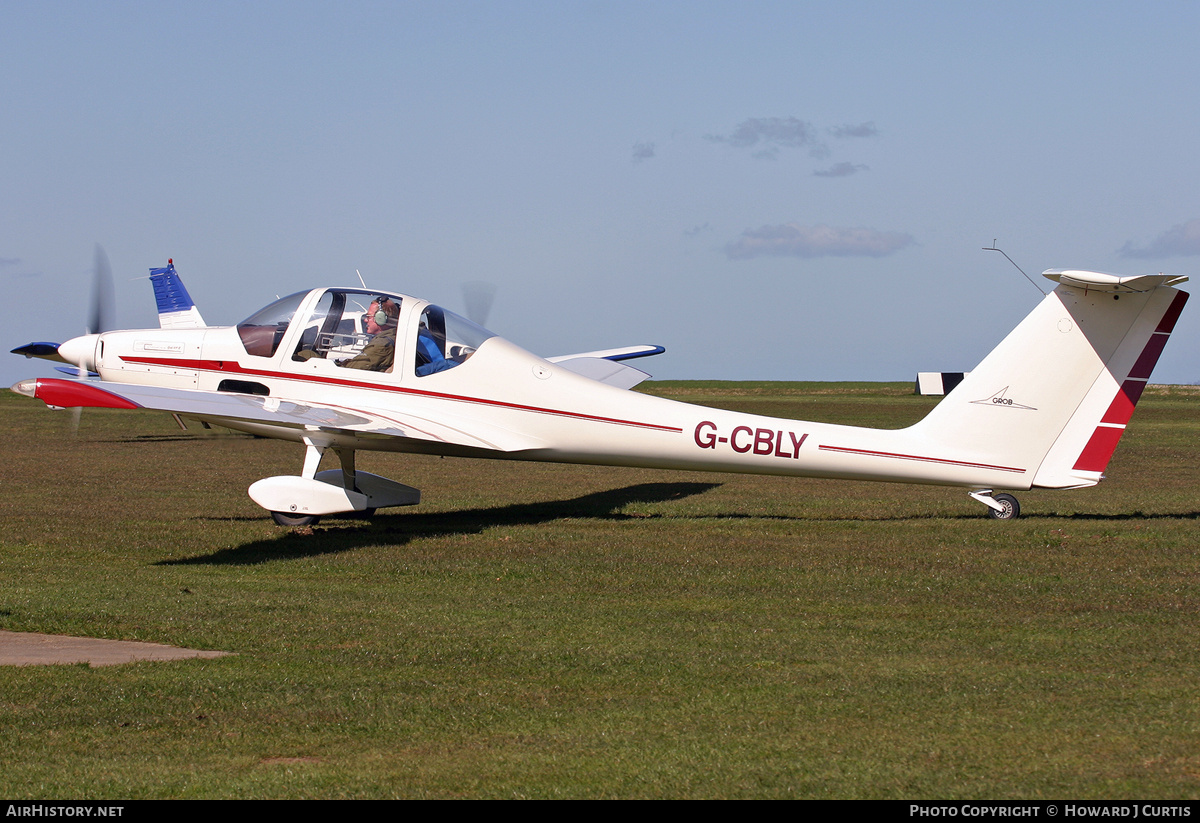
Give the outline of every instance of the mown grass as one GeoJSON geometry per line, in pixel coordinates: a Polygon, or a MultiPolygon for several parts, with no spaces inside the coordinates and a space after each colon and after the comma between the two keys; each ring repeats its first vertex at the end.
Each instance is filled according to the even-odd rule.
{"type": "MultiPolygon", "coordinates": [[[[223,433],[180,432],[169,417],[88,410],[77,439],[69,435],[69,416],[1,391],[0,410],[13,434],[0,462],[0,628],[145,640],[236,652],[232,657],[90,669],[84,666],[0,668],[0,795],[11,797],[940,797],[1200,797],[1199,552],[1200,389],[1174,387],[1148,390],[1100,488],[1020,494],[1025,516],[1009,524],[990,521],[962,491],[872,484],[362,454],[362,467],[423,488],[425,503],[372,520],[328,520],[310,532],[276,528],[243,492],[258,477],[297,471],[302,454],[296,446],[223,433]]],[[[933,404],[906,385],[652,383],[648,391],[729,408],[867,425],[908,425],[933,404]]]]}

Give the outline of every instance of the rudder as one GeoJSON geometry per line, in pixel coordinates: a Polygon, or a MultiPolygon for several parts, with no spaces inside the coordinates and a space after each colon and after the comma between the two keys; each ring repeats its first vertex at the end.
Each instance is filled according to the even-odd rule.
{"type": "Polygon", "coordinates": [[[1099,483],[1121,438],[1189,295],[1176,289],[1156,287],[1137,322],[1130,330],[1125,342],[1111,359],[1047,455],[1034,479],[1034,487],[1061,488],[1099,483]]]}
{"type": "Polygon", "coordinates": [[[1170,287],[1188,278],[1174,275],[1120,276],[1096,272],[1049,270],[1044,275],[1060,284],[911,432],[940,449],[1022,469],[1022,481],[1007,488],[1064,488],[1094,485],[1101,477],[1188,295],[1170,287]]]}

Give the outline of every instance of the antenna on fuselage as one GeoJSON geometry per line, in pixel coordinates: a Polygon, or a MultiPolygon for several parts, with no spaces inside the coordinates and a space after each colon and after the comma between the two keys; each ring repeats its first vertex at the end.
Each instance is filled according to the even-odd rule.
{"type": "Polygon", "coordinates": [[[1045,297],[1046,293],[1033,279],[1002,250],[996,247],[996,239],[994,238],[992,247],[983,247],[983,250],[997,251],[1003,255],[1014,265],[1037,290],[1045,297]]]}
{"type": "Polygon", "coordinates": [[[364,280],[362,276],[360,271],[356,268],[356,273],[364,289],[367,288],[364,280]]]}

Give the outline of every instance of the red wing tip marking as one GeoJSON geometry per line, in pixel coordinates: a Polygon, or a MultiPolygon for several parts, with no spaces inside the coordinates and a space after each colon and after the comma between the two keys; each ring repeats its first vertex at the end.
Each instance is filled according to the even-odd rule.
{"type": "Polygon", "coordinates": [[[34,396],[49,405],[66,408],[73,407],[84,407],[130,409],[142,408],[138,404],[116,394],[84,382],[50,378],[38,380],[34,396]]]}

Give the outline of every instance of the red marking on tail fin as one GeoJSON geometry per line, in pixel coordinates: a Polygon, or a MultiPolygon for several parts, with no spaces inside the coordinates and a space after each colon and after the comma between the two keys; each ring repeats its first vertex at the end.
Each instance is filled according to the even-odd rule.
{"type": "Polygon", "coordinates": [[[1109,462],[1124,431],[1124,427],[1098,426],[1084,448],[1073,469],[1079,471],[1103,472],[1109,462]]]}
{"type": "Polygon", "coordinates": [[[1178,292],[1163,315],[1127,377],[1124,381],[1074,465],[1075,470],[1101,472],[1106,468],[1132,415],[1133,411],[1160,356],[1189,295],[1184,292],[1178,292]]]}
{"type": "Polygon", "coordinates": [[[1170,334],[1173,330],[1175,324],[1182,310],[1188,299],[1189,294],[1181,291],[1177,293],[1172,303],[1156,328],[1156,332],[1170,334]]]}
{"type": "Polygon", "coordinates": [[[1128,376],[1132,378],[1148,379],[1169,337],[1169,334],[1156,332],[1150,336],[1149,340],[1128,376]]]}
{"type": "Polygon", "coordinates": [[[1126,425],[1129,421],[1136,405],[1146,385],[1143,380],[1127,380],[1119,389],[1115,398],[1102,418],[1101,422],[1120,425],[1126,425]]]}

